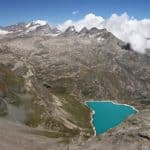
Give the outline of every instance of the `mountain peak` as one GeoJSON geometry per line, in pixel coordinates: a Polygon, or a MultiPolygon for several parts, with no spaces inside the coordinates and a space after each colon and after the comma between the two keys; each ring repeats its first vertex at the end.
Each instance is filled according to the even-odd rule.
{"type": "Polygon", "coordinates": [[[80,31],[79,33],[82,34],[83,33],[87,33],[89,30],[85,27],[83,27],[80,31]]]}
{"type": "Polygon", "coordinates": [[[30,32],[35,30],[40,27],[47,26],[49,26],[47,21],[41,20],[35,20],[37,21],[32,21],[32,22],[27,24],[26,26],[27,30],[26,32],[30,32]]]}
{"type": "Polygon", "coordinates": [[[31,26],[38,25],[39,26],[43,26],[47,24],[48,24],[48,22],[43,20],[35,20],[37,21],[32,21],[32,22],[27,24],[26,27],[27,28],[31,26]]]}
{"type": "Polygon", "coordinates": [[[91,34],[96,34],[100,32],[100,29],[99,29],[95,27],[94,27],[90,29],[89,32],[91,34]]]}
{"type": "Polygon", "coordinates": [[[67,28],[61,35],[62,36],[73,36],[77,35],[78,32],[76,31],[75,26],[71,26],[67,28]]]}
{"type": "Polygon", "coordinates": [[[69,27],[64,31],[67,32],[76,32],[75,26],[71,26],[69,27]]]}

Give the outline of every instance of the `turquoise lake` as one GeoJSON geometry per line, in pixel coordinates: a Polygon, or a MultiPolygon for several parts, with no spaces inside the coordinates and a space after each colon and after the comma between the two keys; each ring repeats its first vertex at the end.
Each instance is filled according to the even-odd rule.
{"type": "Polygon", "coordinates": [[[86,102],[87,106],[93,111],[96,112],[93,115],[93,124],[96,130],[96,135],[102,134],[103,133],[123,122],[125,120],[130,116],[136,113],[137,112],[135,108],[134,110],[134,107],[122,104],[116,104],[110,101],[88,101],[90,102],[86,102]]]}

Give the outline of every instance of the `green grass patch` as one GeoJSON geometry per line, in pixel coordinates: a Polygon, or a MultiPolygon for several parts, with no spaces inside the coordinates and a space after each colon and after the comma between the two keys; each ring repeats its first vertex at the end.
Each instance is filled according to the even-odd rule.
{"type": "Polygon", "coordinates": [[[27,104],[26,104],[25,108],[27,111],[27,118],[25,122],[25,124],[31,127],[35,127],[34,128],[38,126],[38,125],[42,123],[42,121],[41,116],[44,111],[44,108],[36,104],[32,104],[32,102],[27,104]]]}
{"type": "Polygon", "coordinates": [[[91,113],[90,109],[83,103],[79,101],[77,97],[67,94],[61,94],[63,93],[59,94],[61,93],[58,94],[57,92],[57,97],[59,97],[59,100],[60,98],[62,104],[63,104],[62,108],[71,115],[69,116],[71,117],[67,118],[67,119],[74,124],[84,129],[87,133],[94,134],[90,121],[91,121],[90,113],[91,113]]]}

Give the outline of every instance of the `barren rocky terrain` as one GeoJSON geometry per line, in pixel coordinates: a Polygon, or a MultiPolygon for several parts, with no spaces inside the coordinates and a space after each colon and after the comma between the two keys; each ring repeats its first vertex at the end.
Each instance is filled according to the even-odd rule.
{"type": "Polygon", "coordinates": [[[93,150],[150,150],[150,59],[148,51],[144,54],[140,54],[134,51],[128,46],[106,30],[99,30],[95,28],[90,30],[84,29],[80,32],[76,32],[72,26],[64,32],[52,36],[52,32],[47,26],[43,28],[38,28],[38,32],[31,32],[27,34],[18,33],[10,34],[1,37],[0,42],[0,131],[0,150],[55,150],[82,150],[86,149],[93,150]],[[89,99],[102,100],[114,100],[118,102],[132,105],[140,111],[117,127],[102,135],[95,137],[91,122],[91,110],[83,103],[89,99]],[[51,34],[46,34],[51,31],[51,34]]]}

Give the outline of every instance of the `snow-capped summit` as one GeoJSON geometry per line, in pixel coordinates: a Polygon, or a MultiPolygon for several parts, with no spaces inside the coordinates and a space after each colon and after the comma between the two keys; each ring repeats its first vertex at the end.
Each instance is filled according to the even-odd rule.
{"type": "Polygon", "coordinates": [[[46,25],[47,23],[48,25],[48,22],[44,20],[37,20],[32,22],[34,23],[32,24],[38,24],[42,26],[46,25]]]}
{"type": "Polygon", "coordinates": [[[35,20],[37,21],[32,21],[32,22],[27,24],[26,27],[27,28],[29,28],[31,26],[38,25],[39,26],[43,26],[47,24],[48,24],[48,22],[43,20],[35,20]]]}
{"type": "Polygon", "coordinates": [[[42,26],[44,26],[48,25],[48,22],[43,20],[36,20],[38,21],[34,21],[32,22],[27,24],[26,26],[27,30],[26,31],[27,33],[33,31],[42,26]]]}
{"type": "Polygon", "coordinates": [[[47,21],[41,20],[36,20],[38,21],[34,21],[30,23],[26,24],[26,29],[25,34],[36,35],[34,36],[38,35],[43,36],[43,35],[50,36],[54,36],[58,35],[60,31],[56,28],[52,28],[48,23],[47,21]]]}

